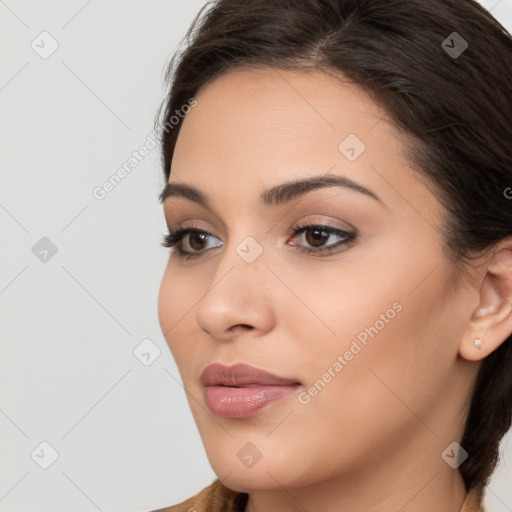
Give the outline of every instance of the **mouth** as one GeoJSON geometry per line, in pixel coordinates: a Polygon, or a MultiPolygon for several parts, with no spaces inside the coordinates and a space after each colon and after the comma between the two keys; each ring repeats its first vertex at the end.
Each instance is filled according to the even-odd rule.
{"type": "Polygon", "coordinates": [[[280,401],[296,393],[302,385],[298,380],[281,377],[266,371],[244,364],[238,364],[231,366],[226,366],[216,363],[207,367],[201,374],[201,382],[204,388],[205,402],[212,413],[222,418],[241,418],[251,416],[275,402],[280,401]]]}

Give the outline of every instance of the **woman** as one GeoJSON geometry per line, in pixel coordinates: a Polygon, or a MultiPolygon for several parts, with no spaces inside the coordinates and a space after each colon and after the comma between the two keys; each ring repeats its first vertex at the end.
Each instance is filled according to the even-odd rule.
{"type": "Polygon", "coordinates": [[[191,499],[165,510],[244,511],[456,512],[482,510],[482,495],[498,460],[500,440],[510,427],[512,414],[512,65],[512,38],[492,16],[471,0],[219,0],[198,16],[188,34],[188,48],[171,60],[168,73],[170,87],[159,122],[166,186],[161,195],[169,231],[163,243],[172,248],[159,295],[159,322],[177,364],[209,461],[219,479],[191,499]]]}

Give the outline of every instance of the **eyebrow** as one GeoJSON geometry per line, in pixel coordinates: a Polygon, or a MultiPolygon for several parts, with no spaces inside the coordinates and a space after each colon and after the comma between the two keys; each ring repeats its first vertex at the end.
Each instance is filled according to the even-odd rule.
{"type": "MultiPolygon", "coordinates": [[[[263,205],[268,207],[275,206],[286,203],[296,198],[299,198],[314,190],[329,187],[343,187],[363,194],[372,198],[386,206],[382,200],[372,191],[347,177],[335,175],[324,175],[283,183],[263,191],[260,196],[260,201],[263,205]]],[[[159,197],[161,204],[169,197],[180,197],[196,203],[211,211],[213,211],[209,198],[202,192],[196,188],[183,183],[172,183],[168,182],[164,187],[159,197]]]]}

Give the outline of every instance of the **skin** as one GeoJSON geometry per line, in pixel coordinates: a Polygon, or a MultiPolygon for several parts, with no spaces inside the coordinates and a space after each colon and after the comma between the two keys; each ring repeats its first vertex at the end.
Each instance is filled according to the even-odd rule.
{"type": "MultiPolygon", "coordinates": [[[[170,182],[192,185],[210,197],[212,212],[182,197],[170,197],[163,203],[167,226],[199,227],[212,235],[207,245],[191,245],[193,236],[182,240],[182,249],[202,253],[188,260],[179,260],[173,247],[161,284],[158,311],[161,326],[180,373],[211,467],[228,488],[250,493],[247,511],[278,511],[457,512],[467,493],[459,472],[444,461],[440,453],[461,437],[479,362],[512,333],[512,257],[509,245],[478,262],[480,267],[466,274],[459,289],[454,284],[455,270],[443,251],[440,228],[444,211],[431,189],[405,158],[409,140],[391,124],[383,111],[354,84],[325,73],[260,69],[231,71],[215,80],[196,94],[197,104],[183,121],[171,168],[170,182]],[[373,325],[395,302],[403,306],[348,363],[308,404],[301,404],[295,395],[274,403],[248,419],[225,419],[214,416],[207,407],[199,379],[202,370],[213,361],[229,365],[242,362],[300,382],[306,392],[348,348],[359,333],[373,325]],[[258,198],[263,189],[297,179],[328,174],[348,177],[371,190],[381,201],[347,188],[325,187],[278,206],[261,206],[258,198]],[[357,231],[355,242],[326,255],[307,254],[299,249],[316,247],[310,231],[295,236],[291,230],[301,222],[357,231]],[[350,134],[356,134],[367,148],[355,161],[349,161],[337,147],[350,134]],[[252,264],[243,260],[235,249],[249,235],[264,249],[252,264]],[[236,453],[249,441],[263,454],[260,460],[250,468],[241,463],[236,453]],[[480,351],[472,343],[477,336],[484,342],[480,351]]],[[[343,238],[333,234],[323,245],[334,245],[343,238]]]]}

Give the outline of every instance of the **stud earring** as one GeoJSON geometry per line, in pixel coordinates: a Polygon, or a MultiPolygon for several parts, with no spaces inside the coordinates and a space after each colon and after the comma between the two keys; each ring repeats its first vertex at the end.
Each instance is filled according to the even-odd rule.
{"type": "Polygon", "coordinates": [[[475,347],[480,350],[481,350],[481,341],[478,337],[477,339],[475,339],[473,343],[474,343],[475,347]]]}

